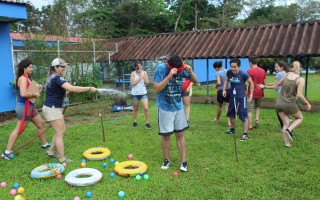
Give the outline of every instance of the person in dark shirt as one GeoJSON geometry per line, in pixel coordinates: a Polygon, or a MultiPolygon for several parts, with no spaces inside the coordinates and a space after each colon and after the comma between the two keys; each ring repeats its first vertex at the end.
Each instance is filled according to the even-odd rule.
{"type": "Polygon", "coordinates": [[[65,131],[65,123],[63,113],[63,101],[67,91],[72,92],[96,92],[98,88],[92,87],[88,87],[74,86],[69,83],[62,77],[68,64],[63,59],[57,58],[52,61],[46,85],[46,98],[42,109],[45,117],[48,122],[49,122],[55,133],[53,137],[52,144],[48,150],[46,154],[47,157],[58,158],[61,163],[66,162],[70,162],[71,160],[65,156],[64,149],[64,144],[63,139],[65,131]],[[58,154],[53,151],[56,147],[58,154]]]}

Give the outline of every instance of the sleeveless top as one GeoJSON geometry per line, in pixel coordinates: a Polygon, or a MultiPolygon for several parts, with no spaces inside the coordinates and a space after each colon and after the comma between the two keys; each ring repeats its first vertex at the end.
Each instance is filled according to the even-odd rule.
{"type": "Polygon", "coordinates": [[[295,103],[295,99],[297,94],[297,87],[296,82],[300,77],[295,78],[297,79],[292,80],[288,79],[288,74],[286,74],[283,82],[281,91],[276,101],[276,104],[281,105],[286,105],[290,104],[295,103]]]}
{"type": "MultiPolygon", "coordinates": [[[[144,83],[144,79],[142,79],[138,84],[132,87],[131,94],[134,95],[142,95],[147,94],[147,92],[146,87],[144,83]]],[[[134,73],[134,81],[136,81],[140,78],[139,77],[136,72],[135,70],[134,73]]],[[[144,73],[143,71],[142,73],[144,73]]]]}

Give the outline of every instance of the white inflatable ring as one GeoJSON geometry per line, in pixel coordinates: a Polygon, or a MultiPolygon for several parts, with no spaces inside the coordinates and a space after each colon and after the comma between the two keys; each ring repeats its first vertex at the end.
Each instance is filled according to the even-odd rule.
{"type": "Polygon", "coordinates": [[[63,165],[58,163],[51,163],[47,164],[44,164],[39,166],[32,170],[30,175],[32,179],[33,178],[47,178],[55,176],[58,174],[62,173],[65,169],[63,165]]]}
{"type": "Polygon", "coordinates": [[[115,169],[114,169],[117,174],[121,176],[135,176],[139,174],[141,175],[142,174],[146,172],[148,167],[146,164],[140,161],[126,161],[124,162],[118,163],[115,167],[115,169]]]}
{"type": "Polygon", "coordinates": [[[65,180],[69,185],[78,186],[87,186],[92,185],[97,183],[101,180],[102,176],[102,173],[99,171],[95,169],[91,168],[79,168],[68,173],[66,177],[65,176],[65,180]]]}
{"type": "Polygon", "coordinates": [[[108,158],[110,156],[111,152],[109,149],[105,148],[91,148],[87,150],[83,153],[83,156],[89,160],[102,160],[108,158]]]}

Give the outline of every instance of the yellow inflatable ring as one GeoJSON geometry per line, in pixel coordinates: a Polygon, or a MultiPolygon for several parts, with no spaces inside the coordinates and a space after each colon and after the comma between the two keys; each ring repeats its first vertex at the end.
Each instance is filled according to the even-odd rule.
{"type": "Polygon", "coordinates": [[[87,150],[83,153],[83,156],[89,160],[102,160],[108,158],[110,156],[111,152],[109,149],[105,148],[91,148],[87,150]]]}
{"type": "Polygon", "coordinates": [[[139,174],[141,175],[142,174],[146,172],[148,167],[146,164],[140,161],[126,161],[124,162],[118,163],[115,167],[115,171],[118,175],[127,177],[130,176],[135,176],[139,174]]]}
{"type": "Polygon", "coordinates": [[[51,163],[47,164],[44,164],[39,166],[32,170],[30,175],[32,179],[33,178],[47,178],[55,176],[58,174],[62,173],[65,169],[63,165],[58,163],[51,163]]]}
{"type": "Polygon", "coordinates": [[[102,173],[99,171],[95,169],[91,168],[81,168],[79,169],[74,170],[70,172],[69,172],[65,178],[65,180],[69,185],[78,186],[87,186],[92,185],[97,183],[101,180],[102,176],[102,173]]]}

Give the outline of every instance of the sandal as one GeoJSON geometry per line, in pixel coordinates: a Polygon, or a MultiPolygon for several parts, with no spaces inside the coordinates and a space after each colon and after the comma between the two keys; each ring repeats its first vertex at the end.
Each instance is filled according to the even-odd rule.
{"type": "Polygon", "coordinates": [[[254,128],[258,128],[259,126],[259,121],[257,120],[255,120],[254,124],[254,128]]]}

